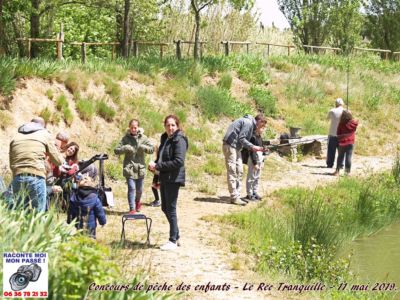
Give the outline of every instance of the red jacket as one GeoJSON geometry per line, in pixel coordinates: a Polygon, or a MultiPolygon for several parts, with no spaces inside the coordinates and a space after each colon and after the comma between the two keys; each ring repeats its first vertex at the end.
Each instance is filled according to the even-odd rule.
{"type": "Polygon", "coordinates": [[[339,144],[339,146],[345,146],[349,145],[354,144],[355,140],[355,135],[356,129],[358,125],[358,121],[353,119],[354,120],[351,120],[345,124],[339,124],[337,129],[337,133],[339,144]]]}

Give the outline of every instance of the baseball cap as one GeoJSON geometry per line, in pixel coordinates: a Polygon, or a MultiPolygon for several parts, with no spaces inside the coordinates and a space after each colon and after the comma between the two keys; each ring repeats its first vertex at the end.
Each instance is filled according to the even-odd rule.
{"type": "Polygon", "coordinates": [[[338,105],[344,105],[343,99],[342,98],[338,98],[335,100],[335,104],[338,105]]]}

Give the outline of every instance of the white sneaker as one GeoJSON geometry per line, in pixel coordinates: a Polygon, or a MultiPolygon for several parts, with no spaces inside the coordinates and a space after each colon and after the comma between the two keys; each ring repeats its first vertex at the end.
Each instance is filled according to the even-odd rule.
{"type": "Polygon", "coordinates": [[[178,249],[176,248],[178,247],[177,244],[170,241],[168,241],[168,242],[161,246],[160,245],[160,249],[166,251],[178,249]]]}

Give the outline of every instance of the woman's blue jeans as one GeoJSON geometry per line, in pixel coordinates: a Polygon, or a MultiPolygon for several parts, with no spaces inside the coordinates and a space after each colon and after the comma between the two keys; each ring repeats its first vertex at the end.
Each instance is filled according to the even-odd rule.
{"type": "Polygon", "coordinates": [[[179,240],[179,230],[177,220],[177,215],[176,208],[180,185],[179,183],[165,183],[161,182],[160,185],[161,202],[161,206],[162,210],[166,216],[169,223],[170,228],[169,239],[172,242],[176,243],[177,240],[179,240]]]}
{"type": "Polygon", "coordinates": [[[337,162],[337,170],[339,170],[343,168],[343,160],[344,162],[345,168],[345,172],[348,173],[350,173],[351,167],[351,162],[354,146],[352,143],[351,145],[341,146],[339,146],[337,162]]]}
{"type": "Polygon", "coordinates": [[[128,192],[127,194],[130,212],[131,211],[136,209],[136,202],[140,202],[142,193],[143,191],[143,182],[144,178],[135,179],[129,178],[127,178],[128,192]]]}

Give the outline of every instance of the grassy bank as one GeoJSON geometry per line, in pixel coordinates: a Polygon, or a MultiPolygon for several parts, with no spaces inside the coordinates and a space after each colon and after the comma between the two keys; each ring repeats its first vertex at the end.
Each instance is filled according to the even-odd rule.
{"type": "MultiPolygon", "coordinates": [[[[265,138],[274,138],[287,131],[289,126],[302,127],[301,135],[326,134],[328,129],[327,113],[336,97],[345,98],[347,59],[341,56],[296,54],[289,56],[272,56],[268,58],[241,55],[205,57],[199,64],[190,59],[178,60],[173,58],[143,57],[126,60],[119,59],[112,61],[93,58],[83,65],[75,60],[55,61],[0,58],[0,117],[3,121],[0,127],[5,129],[19,122],[12,117],[16,112],[11,111],[12,96],[21,80],[28,78],[43,78],[47,85],[43,95],[35,95],[44,98],[48,105],[36,105],[32,114],[40,115],[55,127],[79,130],[83,122],[93,135],[90,140],[78,140],[84,153],[89,157],[95,151],[112,151],[125,131],[129,120],[133,117],[140,119],[146,135],[154,138],[163,131],[162,120],[165,115],[174,113],[179,116],[191,143],[188,160],[188,178],[197,186],[196,190],[215,195],[217,188],[216,175],[221,179],[224,167],[220,150],[220,141],[230,121],[247,113],[255,114],[260,110],[270,117],[265,138]],[[109,131],[109,138],[105,139],[101,132],[102,127],[109,131]],[[59,83],[65,87],[65,92],[60,93],[59,83]]],[[[400,63],[383,61],[371,55],[350,58],[350,108],[360,123],[357,132],[355,153],[365,155],[378,155],[392,151],[399,139],[398,135],[393,135],[400,127],[398,116],[400,112],[400,92],[398,85],[400,79],[396,72],[400,69],[400,63]]],[[[108,163],[106,171],[108,176],[116,180],[123,180],[119,169],[108,163]]]]}
{"type": "MultiPolygon", "coordinates": [[[[199,64],[190,59],[178,60],[174,58],[143,57],[126,60],[118,59],[113,61],[94,59],[83,65],[77,61],[67,60],[61,62],[0,58],[0,92],[3,96],[0,113],[3,119],[9,117],[6,112],[9,102],[20,78],[36,77],[63,83],[76,101],[78,117],[88,122],[97,114],[109,122],[120,123],[127,114],[135,113],[145,121],[144,125],[150,129],[146,132],[152,134],[160,130],[159,125],[154,123],[158,116],[155,112],[174,111],[184,119],[193,118],[192,108],[196,108],[197,114],[194,118],[203,127],[206,120],[214,122],[222,117],[235,118],[244,114],[262,111],[272,118],[270,123],[272,136],[282,133],[290,126],[302,127],[301,135],[318,134],[326,134],[328,127],[326,116],[336,97],[346,98],[346,73],[348,65],[350,71],[349,94],[349,108],[360,122],[357,135],[356,154],[371,155],[393,150],[390,141],[396,144],[398,138],[392,135],[400,126],[397,117],[400,113],[399,62],[385,61],[373,55],[354,56],[349,59],[345,57],[330,55],[313,55],[298,54],[289,56],[273,56],[266,58],[255,56],[240,55],[205,57],[199,64]],[[147,99],[149,95],[145,92],[139,97],[128,97],[120,83],[133,80],[147,87],[154,87],[154,92],[160,101],[168,103],[162,109],[147,99]],[[91,83],[100,88],[104,88],[105,94],[97,98],[86,92],[91,83]],[[237,82],[236,77],[244,83],[237,82]]],[[[37,112],[53,123],[65,122],[68,127],[72,125],[74,117],[70,107],[60,105],[56,115],[48,111],[37,112]]],[[[58,96],[49,91],[49,98],[58,96]]]]}
{"type": "Polygon", "coordinates": [[[343,244],[363,235],[368,235],[392,223],[400,218],[400,209],[399,162],[398,158],[391,172],[373,175],[364,179],[359,179],[350,177],[341,179],[338,183],[312,190],[301,188],[291,188],[277,191],[272,194],[274,204],[272,208],[263,204],[251,211],[232,214],[221,218],[221,221],[234,226],[230,236],[231,248],[233,252],[237,251],[242,248],[248,253],[255,257],[257,270],[264,274],[281,276],[302,282],[319,281],[334,284],[355,279],[349,271],[349,260],[336,258],[337,251],[343,244]]]}

